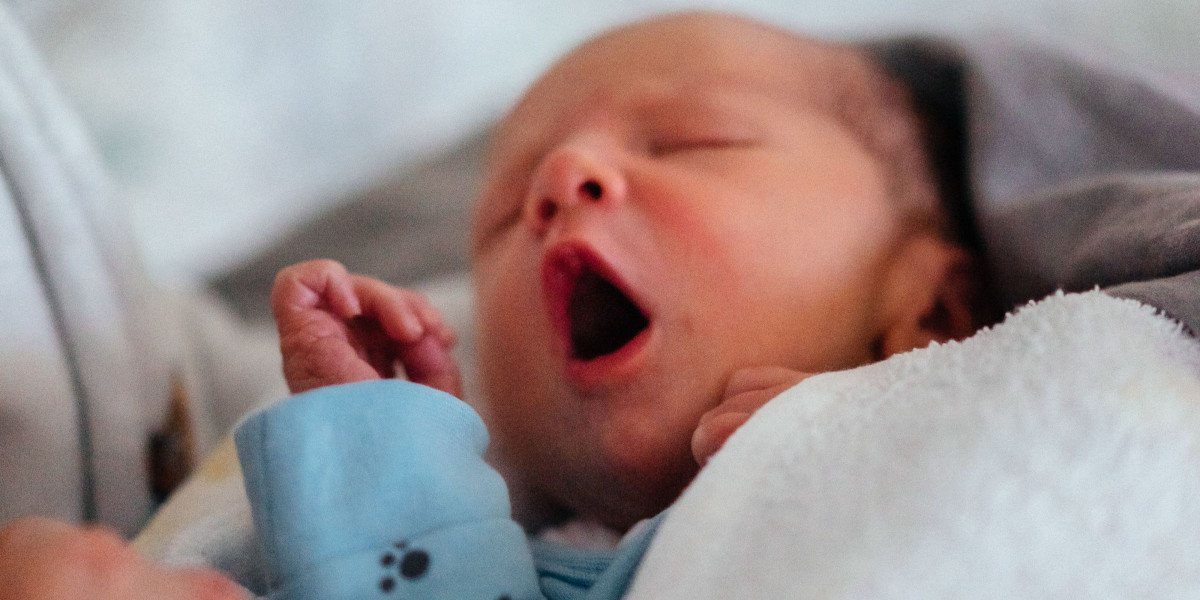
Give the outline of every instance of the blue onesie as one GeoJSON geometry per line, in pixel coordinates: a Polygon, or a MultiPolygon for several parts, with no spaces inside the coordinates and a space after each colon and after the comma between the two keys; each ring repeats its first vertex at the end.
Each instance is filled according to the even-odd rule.
{"type": "Polygon", "coordinates": [[[234,434],[270,583],[270,598],[305,600],[381,598],[479,600],[548,598],[552,600],[619,599],[624,593],[662,515],[624,540],[616,551],[599,553],[528,540],[522,528],[513,521],[505,482],[482,458],[488,437],[480,416],[463,401],[428,387],[393,379],[328,387],[300,394],[246,419],[234,434]]]}

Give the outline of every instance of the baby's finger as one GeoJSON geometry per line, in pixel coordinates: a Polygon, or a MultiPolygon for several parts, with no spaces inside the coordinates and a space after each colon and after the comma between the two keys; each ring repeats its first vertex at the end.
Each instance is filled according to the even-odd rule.
{"type": "Polygon", "coordinates": [[[741,369],[731,377],[726,387],[725,395],[719,404],[701,416],[694,432],[691,443],[694,459],[702,466],[721,448],[729,437],[763,406],[810,375],[788,369],[775,367],[741,369]]]}
{"type": "Polygon", "coordinates": [[[747,391],[773,387],[782,383],[793,385],[811,375],[783,367],[775,366],[746,367],[735,371],[726,384],[724,396],[728,398],[747,391]]]}
{"type": "Polygon", "coordinates": [[[383,378],[392,378],[396,376],[395,364],[397,360],[396,347],[397,343],[388,336],[377,319],[364,315],[350,319],[347,323],[347,327],[356,344],[355,349],[358,356],[365,361],[383,378]]]}
{"type": "Polygon", "coordinates": [[[427,336],[416,343],[405,346],[400,351],[400,359],[409,380],[436,388],[461,398],[462,392],[461,375],[456,361],[440,340],[432,336],[427,336]]]}
{"type": "Polygon", "coordinates": [[[694,458],[699,465],[704,466],[714,453],[720,450],[731,435],[751,417],[752,413],[746,412],[725,412],[710,419],[696,429],[691,440],[691,447],[694,458]]]}
{"type": "Polygon", "coordinates": [[[364,312],[376,318],[390,338],[406,344],[416,342],[425,334],[426,329],[418,312],[411,300],[412,295],[400,289],[375,279],[362,276],[352,276],[353,285],[362,303],[364,312]]]}
{"type": "Polygon", "coordinates": [[[455,333],[446,323],[441,313],[421,294],[411,293],[410,298],[413,305],[418,312],[428,331],[432,332],[446,347],[453,347],[457,341],[457,337],[455,333]]]}
{"type": "Polygon", "coordinates": [[[354,348],[343,338],[336,336],[309,336],[301,334],[298,338],[285,337],[280,341],[284,356],[283,369],[285,378],[292,393],[298,393],[328,385],[378,379],[385,374],[378,371],[368,362],[369,357],[360,357],[354,348]]]}
{"type": "Polygon", "coordinates": [[[774,388],[753,389],[739,393],[733,396],[727,396],[715,407],[703,414],[700,418],[697,426],[698,430],[707,426],[709,422],[725,414],[732,413],[744,413],[751,414],[783,390],[774,388]]]}
{"type": "Polygon", "coordinates": [[[727,398],[715,408],[702,415],[692,437],[692,449],[694,458],[701,466],[724,445],[728,438],[764,405],[794,385],[787,382],[763,389],[752,389],[727,398]]]}
{"type": "Polygon", "coordinates": [[[287,267],[278,274],[273,285],[271,303],[277,319],[285,319],[291,313],[325,307],[342,319],[359,315],[362,309],[353,288],[350,276],[344,266],[333,260],[314,260],[287,267]]]}
{"type": "Polygon", "coordinates": [[[783,383],[770,387],[746,391],[727,398],[713,411],[721,411],[730,412],[734,411],[749,412],[754,412],[794,385],[790,383],[783,383]]]}

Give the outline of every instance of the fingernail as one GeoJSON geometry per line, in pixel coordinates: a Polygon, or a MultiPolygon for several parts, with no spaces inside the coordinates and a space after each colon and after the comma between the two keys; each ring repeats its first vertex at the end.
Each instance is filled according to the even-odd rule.
{"type": "Polygon", "coordinates": [[[424,328],[422,323],[416,316],[411,313],[403,313],[402,320],[407,333],[413,338],[420,338],[424,333],[424,328]]]}
{"type": "Polygon", "coordinates": [[[360,301],[354,294],[348,297],[348,304],[347,309],[350,317],[356,317],[362,315],[362,309],[360,301]]]}

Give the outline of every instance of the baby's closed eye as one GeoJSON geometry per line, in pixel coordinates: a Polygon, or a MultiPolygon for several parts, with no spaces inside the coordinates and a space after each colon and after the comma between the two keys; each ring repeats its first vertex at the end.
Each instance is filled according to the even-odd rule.
{"type": "Polygon", "coordinates": [[[681,135],[669,136],[653,140],[648,145],[648,152],[651,156],[660,157],[684,152],[703,151],[715,151],[745,149],[754,147],[759,144],[759,140],[742,134],[718,134],[681,135]]]}
{"type": "Polygon", "coordinates": [[[669,156],[680,153],[736,150],[754,147],[763,141],[767,133],[764,125],[740,104],[733,103],[727,98],[709,93],[703,93],[696,97],[673,97],[661,103],[653,103],[644,108],[638,119],[640,132],[636,137],[640,137],[647,153],[655,157],[669,156]]]}

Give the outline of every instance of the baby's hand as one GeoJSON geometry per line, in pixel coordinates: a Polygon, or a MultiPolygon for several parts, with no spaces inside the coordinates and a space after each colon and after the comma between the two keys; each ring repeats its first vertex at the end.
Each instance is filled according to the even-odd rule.
{"type": "Polygon", "coordinates": [[[728,438],[762,406],[779,394],[812,375],[781,367],[754,367],[738,370],[730,377],[721,403],[702,416],[692,438],[691,446],[695,460],[702,466],[721,448],[728,438]]]}
{"type": "Polygon", "coordinates": [[[330,260],[315,260],[287,267],[277,275],[271,297],[271,303],[279,333],[285,377],[292,392],[297,393],[322,386],[395,377],[400,364],[409,380],[461,396],[461,381],[457,365],[449,352],[455,343],[455,335],[425,298],[414,292],[394,287],[374,279],[349,273],[341,264],[330,260]]]}

